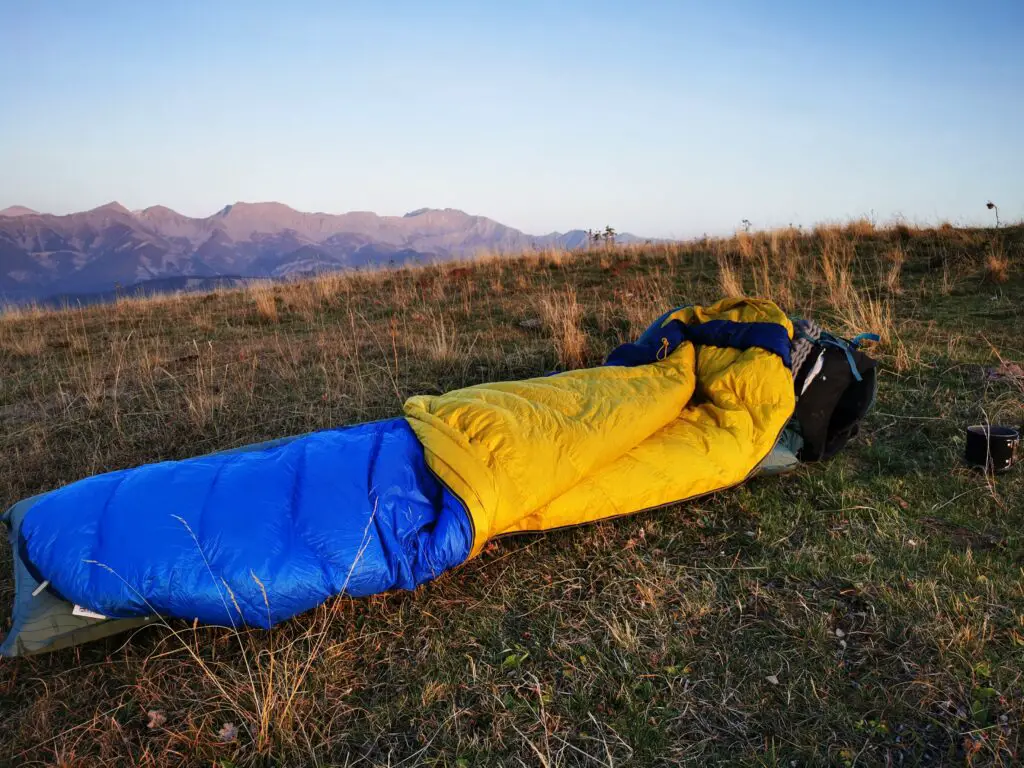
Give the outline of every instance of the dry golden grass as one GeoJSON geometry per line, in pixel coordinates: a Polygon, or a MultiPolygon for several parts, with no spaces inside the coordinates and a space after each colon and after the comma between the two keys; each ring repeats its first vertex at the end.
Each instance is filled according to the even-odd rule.
{"type": "MultiPolygon", "coordinates": [[[[655,319],[671,308],[681,303],[666,293],[665,287],[667,282],[658,275],[652,275],[627,281],[621,291],[621,307],[629,324],[625,334],[621,339],[623,342],[635,340],[655,319]]],[[[614,305],[611,309],[617,309],[614,305]]]]}
{"type": "Polygon", "coordinates": [[[203,428],[213,423],[220,408],[224,406],[226,385],[227,367],[218,364],[213,341],[201,346],[193,340],[195,354],[194,367],[181,383],[189,416],[196,427],[203,428]]]}
{"type": "Polygon", "coordinates": [[[346,274],[341,272],[332,272],[319,275],[311,281],[313,284],[312,288],[320,304],[329,303],[336,300],[338,296],[348,292],[351,282],[346,274]]]}
{"type": "Polygon", "coordinates": [[[847,223],[843,229],[846,235],[854,238],[861,237],[868,237],[874,234],[876,230],[874,222],[864,216],[847,223]]]}
{"type": "Polygon", "coordinates": [[[717,261],[717,281],[720,293],[732,297],[747,295],[745,283],[754,286],[750,294],[770,299],[784,307],[802,306],[804,314],[818,313],[830,318],[840,332],[850,336],[863,332],[877,333],[882,338],[880,350],[889,355],[894,368],[899,371],[906,371],[912,362],[897,327],[896,312],[892,300],[881,295],[882,290],[893,297],[902,293],[901,279],[906,256],[903,246],[898,243],[887,248],[885,258],[876,264],[857,257],[857,243],[863,238],[871,238],[876,232],[874,225],[865,218],[845,225],[822,225],[815,228],[813,238],[805,241],[799,233],[788,231],[746,236],[751,246],[730,257],[727,247],[719,247],[717,261]],[[823,303],[819,306],[815,297],[820,297],[823,303]],[[809,292],[801,287],[801,281],[809,292]]]}
{"type": "Polygon", "coordinates": [[[755,257],[756,245],[755,237],[748,232],[740,231],[735,236],[737,249],[740,255],[743,260],[751,260],[755,257]]]}
{"type": "Polygon", "coordinates": [[[791,275],[795,272],[796,260],[783,261],[780,265],[781,255],[773,259],[768,249],[761,249],[751,269],[752,273],[754,286],[753,295],[770,299],[781,307],[786,307],[791,305],[793,301],[791,275]]]}
{"type": "Polygon", "coordinates": [[[1009,281],[1010,271],[1010,263],[1001,241],[994,241],[989,244],[989,249],[985,259],[985,278],[987,282],[995,284],[1001,284],[1009,281]]]}
{"type": "Polygon", "coordinates": [[[732,298],[741,297],[745,295],[740,275],[726,256],[720,256],[717,261],[718,267],[718,284],[721,292],[724,296],[732,298]]]}
{"type": "Polygon", "coordinates": [[[906,259],[905,253],[901,245],[896,245],[888,250],[886,257],[889,265],[884,276],[884,284],[887,290],[892,294],[897,295],[902,293],[901,281],[903,265],[906,259]]]}
{"type": "Polygon", "coordinates": [[[561,249],[546,249],[540,252],[538,262],[540,266],[561,267],[567,263],[572,257],[571,252],[561,249]]]}
{"type": "Polygon", "coordinates": [[[322,304],[320,285],[322,278],[316,278],[309,280],[302,280],[285,283],[280,289],[280,293],[283,306],[290,313],[297,315],[306,320],[312,320],[316,315],[322,304]]]}
{"type": "Polygon", "coordinates": [[[458,358],[462,353],[462,347],[458,342],[458,334],[454,322],[441,313],[430,313],[429,321],[421,326],[426,344],[427,353],[435,360],[442,361],[452,361],[458,358]]]}
{"type": "Polygon", "coordinates": [[[560,293],[550,293],[542,298],[539,303],[541,316],[552,338],[559,363],[567,370],[582,367],[586,359],[587,337],[582,328],[583,309],[578,301],[575,289],[570,288],[560,293]]]}
{"type": "Polygon", "coordinates": [[[215,324],[212,312],[208,306],[204,306],[197,309],[191,316],[191,323],[194,329],[201,334],[207,334],[215,330],[215,324]]]}
{"type": "Polygon", "coordinates": [[[0,322],[7,321],[12,321],[22,319],[38,319],[53,311],[39,305],[37,302],[28,302],[24,304],[18,304],[0,303],[0,322]]]}
{"type": "Polygon", "coordinates": [[[275,294],[274,286],[269,283],[260,282],[256,283],[249,287],[248,292],[251,298],[257,314],[263,319],[272,323],[279,323],[279,316],[275,294]]]}
{"type": "Polygon", "coordinates": [[[33,357],[39,355],[46,347],[46,338],[38,325],[18,323],[19,328],[11,318],[4,320],[0,320],[0,351],[5,351],[14,356],[21,357],[33,357]]]}

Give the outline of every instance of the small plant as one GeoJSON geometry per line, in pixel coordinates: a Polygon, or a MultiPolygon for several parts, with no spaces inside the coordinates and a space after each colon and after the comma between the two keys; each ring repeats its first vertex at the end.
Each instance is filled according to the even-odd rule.
{"type": "Polygon", "coordinates": [[[990,200],[986,204],[987,209],[994,211],[996,223],[996,228],[999,228],[1000,226],[999,210],[996,204],[990,200]]]}
{"type": "Polygon", "coordinates": [[[601,236],[602,236],[606,247],[614,246],[617,233],[615,229],[610,226],[606,226],[601,236]]]}

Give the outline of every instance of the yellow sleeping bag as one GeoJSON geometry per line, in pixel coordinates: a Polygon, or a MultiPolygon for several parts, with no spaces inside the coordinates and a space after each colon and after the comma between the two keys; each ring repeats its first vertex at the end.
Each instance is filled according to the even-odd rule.
{"type": "MultiPolygon", "coordinates": [[[[792,373],[781,355],[756,347],[742,349],[683,341],[662,359],[632,367],[610,365],[520,381],[483,384],[437,396],[415,396],[405,403],[405,415],[425,450],[427,465],[465,503],[475,527],[471,557],[479,553],[489,539],[507,533],[545,530],[595,521],[697,497],[744,482],[770,452],[795,409],[792,373]]],[[[779,324],[791,340],[794,328],[784,313],[769,300],[726,299],[707,308],[685,307],[664,318],[663,327],[676,319],[688,326],[716,321],[779,324]]]]}

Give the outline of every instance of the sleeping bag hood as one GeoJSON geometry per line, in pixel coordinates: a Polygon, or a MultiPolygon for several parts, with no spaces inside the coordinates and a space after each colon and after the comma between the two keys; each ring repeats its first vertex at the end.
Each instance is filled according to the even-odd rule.
{"type": "Polygon", "coordinates": [[[322,431],[186,460],[151,464],[90,477],[18,504],[5,515],[15,553],[14,625],[0,651],[9,655],[55,649],[164,617],[224,625],[269,626],[310,609],[334,595],[367,596],[398,588],[411,590],[474,557],[495,537],[583,524],[671,504],[737,485],[758,472],[778,472],[826,455],[851,436],[874,396],[873,362],[852,347],[841,352],[849,379],[840,386],[827,338],[794,338],[794,323],[771,301],[729,298],[708,307],[686,306],[664,314],[636,342],[615,349],[605,365],[527,380],[481,384],[439,395],[411,397],[399,418],[322,431]],[[818,405],[802,413],[796,393],[801,391],[818,405]]]}

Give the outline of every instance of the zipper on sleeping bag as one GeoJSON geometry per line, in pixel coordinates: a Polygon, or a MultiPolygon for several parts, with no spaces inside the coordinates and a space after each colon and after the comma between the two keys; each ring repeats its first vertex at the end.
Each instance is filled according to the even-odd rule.
{"type": "MultiPolygon", "coordinates": [[[[432,468],[424,457],[424,465],[429,472],[449,495],[458,502],[470,524],[471,534],[471,540],[469,550],[470,554],[475,546],[477,532],[474,519],[468,508],[466,503],[432,468]]],[[[466,559],[462,561],[459,565],[468,561],[471,557],[467,555],[466,559]]],[[[458,566],[453,566],[446,570],[450,570],[458,566]]]]}

